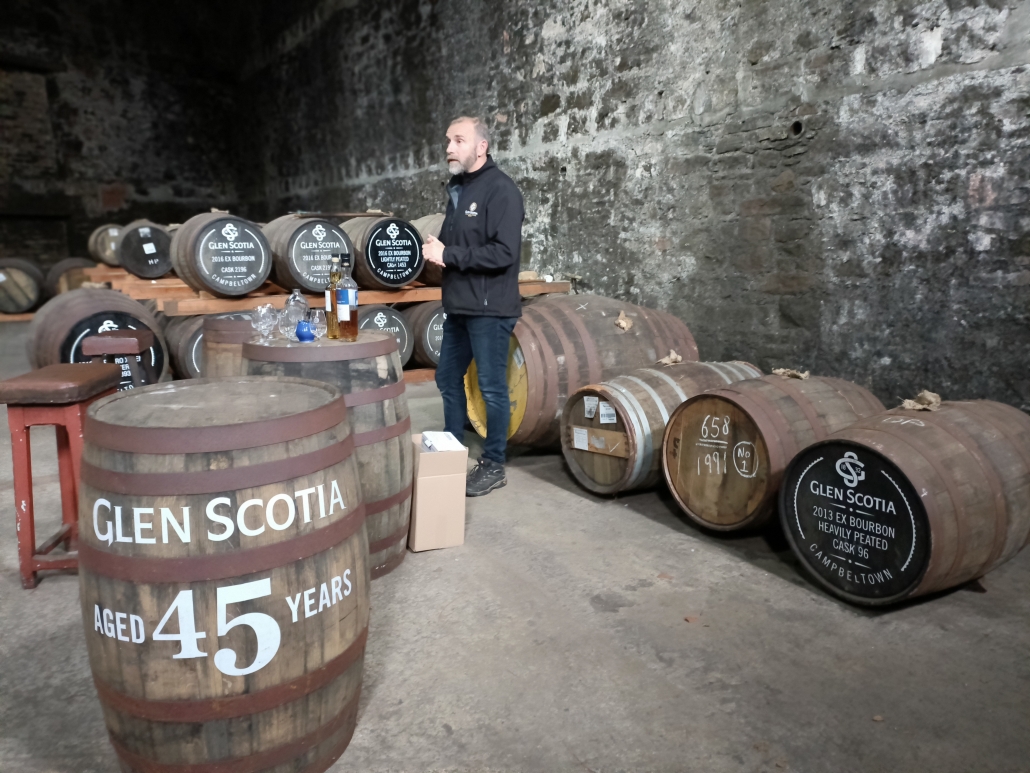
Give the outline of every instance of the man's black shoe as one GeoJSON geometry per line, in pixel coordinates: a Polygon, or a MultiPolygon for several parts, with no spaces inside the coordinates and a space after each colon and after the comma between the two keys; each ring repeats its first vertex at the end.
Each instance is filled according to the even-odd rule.
{"type": "Polygon", "coordinates": [[[481,496],[506,485],[506,479],[504,466],[487,459],[480,459],[478,463],[468,472],[466,482],[466,496],[470,497],[481,496]]]}

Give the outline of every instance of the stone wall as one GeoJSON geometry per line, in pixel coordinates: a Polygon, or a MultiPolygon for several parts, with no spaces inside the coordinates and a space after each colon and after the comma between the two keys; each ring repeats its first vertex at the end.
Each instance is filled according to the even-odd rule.
{"type": "Polygon", "coordinates": [[[415,218],[441,207],[443,136],[449,116],[464,111],[483,113],[495,130],[495,158],[520,184],[527,202],[523,264],[543,273],[579,276],[586,290],[672,310],[694,329],[704,359],[744,358],[765,367],[790,366],[850,378],[869,386],[889,405],[928,387],[950,398],[989,397],[1030,409],[1030,311],[1030,6],[1025,2],[875,2],[656,0],[479,3],[468,0],[399,0],[370,4],[323,0],[264,35],[244,69],[245,84],[263,121],[247,130],[248,153],[261,161],[243,185],[250,205],[270,216],[292,209],[388,208],[415,218]]]}

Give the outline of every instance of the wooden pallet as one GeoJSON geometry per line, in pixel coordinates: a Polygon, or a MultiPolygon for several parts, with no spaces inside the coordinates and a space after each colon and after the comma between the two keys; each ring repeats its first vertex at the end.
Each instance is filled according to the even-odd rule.
{"type": "Polygon", "coordinates": [[[413,384],[430,382],[435,380],[436,368],[414,368],[412,369],[403,371],[404,377],[405,384],[413,384]]]}
{"type": "Polygon", "coordinates": [[[9,322],[16,322],[31,321],[34,317],[34,312],[29,312],[25,313],[11,314],[4,313],[0,313],[0,323],[9,322]]]}

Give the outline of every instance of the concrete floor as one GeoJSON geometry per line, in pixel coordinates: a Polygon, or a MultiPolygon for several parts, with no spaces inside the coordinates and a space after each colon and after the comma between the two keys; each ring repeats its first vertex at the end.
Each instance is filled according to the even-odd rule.
{"type": "MultiPolygon", "coordinates": [[[[806,582],[777,532],[734,538],[712,537],[683,522],[666,494],[653,491],[610,501],[585,494],[566,473],[560,456],[525,454],[511,461],[507,488],[468,503],[467,542],[462,548],[410,555],[396,571],[372,585],[372,618],[358,730],[335,771],[737,771],[1007,773],[1030,770],[1030,550],[985,579],[986,593],[958,590],[887,612],[866,612],[842,605],[806,582]]],[[[0,448],[0,769],[4,773],[117,771],[89,674],[74,576],[49,576],[33,592],[20,589],[15,548],[9,438],[4,420],[0,448]]],[[[58,510],[56,464],[50,430],[33,435],[38,512],[58,510]]],[[[0,378],[28,370],[23,347],[26,324],[0,325],[0,378]]],[[[434,386],[425,384],[410,392],[415,429],[439,427],[442,408],[434,386]]]]}

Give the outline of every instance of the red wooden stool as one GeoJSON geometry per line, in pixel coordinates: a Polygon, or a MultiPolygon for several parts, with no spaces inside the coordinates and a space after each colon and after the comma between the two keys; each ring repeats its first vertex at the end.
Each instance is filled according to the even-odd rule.
{"type": "Polygon", "coordinates": [[[117,389],[121,376],[121,366],[112,364],[56,364],[0,382],[0,403],[6,403],[12,442],[17,533],[20,568],[23,588],[34,588],[38,581],[36,575],[39,570],[77,569],[77,535],[78,487],[82,449],[83,420],[89,403],[117,389]],[[35,425],[55,425],[62,506],[62,528],[40,546],[36,547],[29,428],[35,425]],[[51,552],[61,543],[69,553],[52,557],[51,552]]]}
{"type": "Polygon", "coordinates": [[[127,367],[134,388],[142,385],[142,372],[137,357],[154,345],[154,334],[149,330],[136,330],[128,329],[101,333],[84,339],[81,350],[83,355],[91,357],[91,363],[99,363],[111,361],[117,363],[119,357],[124,357],[123,373],[127,367]]]}

